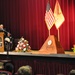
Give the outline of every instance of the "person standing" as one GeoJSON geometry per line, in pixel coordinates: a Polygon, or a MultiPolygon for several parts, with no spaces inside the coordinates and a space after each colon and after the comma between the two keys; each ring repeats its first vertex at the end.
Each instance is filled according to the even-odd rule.
{"type": "Polygon", "coordinates": [[[2,24],[0,24],[0,32],[4,32],[4,39],[6,37],[8,32],[4,29],[4,25],[2,24]]]}

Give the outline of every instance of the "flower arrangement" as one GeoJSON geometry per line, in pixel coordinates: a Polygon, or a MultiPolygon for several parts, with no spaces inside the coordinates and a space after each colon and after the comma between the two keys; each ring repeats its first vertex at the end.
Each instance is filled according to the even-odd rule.
{"type": "Polygon", "coordinates": [[[24,52],[32,50],[31,49],[30,45],[29,45],[27,40],[25,40],[22,36],[18,42],[16,49],[15,47],[16,52],[24,52]]]}

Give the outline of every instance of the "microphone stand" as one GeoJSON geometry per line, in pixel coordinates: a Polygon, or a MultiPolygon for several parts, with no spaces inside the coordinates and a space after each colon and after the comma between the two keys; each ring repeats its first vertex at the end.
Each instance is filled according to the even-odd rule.
{"type": "Polygon", "coordinates": [[[10,46],[10,42],[7,42],[7,48],[6,46],[7,56],[7,60],[9,60],[9,56],[10,46]]]}

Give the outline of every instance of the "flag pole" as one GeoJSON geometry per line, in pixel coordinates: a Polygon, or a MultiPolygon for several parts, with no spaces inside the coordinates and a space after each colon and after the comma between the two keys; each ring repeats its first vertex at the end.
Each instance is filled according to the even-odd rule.
{"type": "Polygon", "coordinates": [[[49,31],[49,37],[50,35],[50,29],[49,31]]]}
{"type": "Polygon", "coordinates": [[[58,29],[58,41],[60,41],[60,37],[59,28],[58,29]]]}

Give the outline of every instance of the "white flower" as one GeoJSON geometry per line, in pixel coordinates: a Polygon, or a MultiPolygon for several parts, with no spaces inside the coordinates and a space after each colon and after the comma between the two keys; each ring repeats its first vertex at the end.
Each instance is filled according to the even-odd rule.
{"type": "Polygon", "coordinates": [[[29,44],[26,45],[29,46],[29,44]]]}
{"type": "Polygon", "coordinates": [[[19,47],[19,44],[16,46],[19,47]]]}
{"type": "Polygon", "coordinates": [[[23,51],[26,51],[26,48],[24,48],[23,51]]]}
{"type": "Polygon", "coordinates": [[[18,50],[17,46],[15,49],[18,50]]]}

